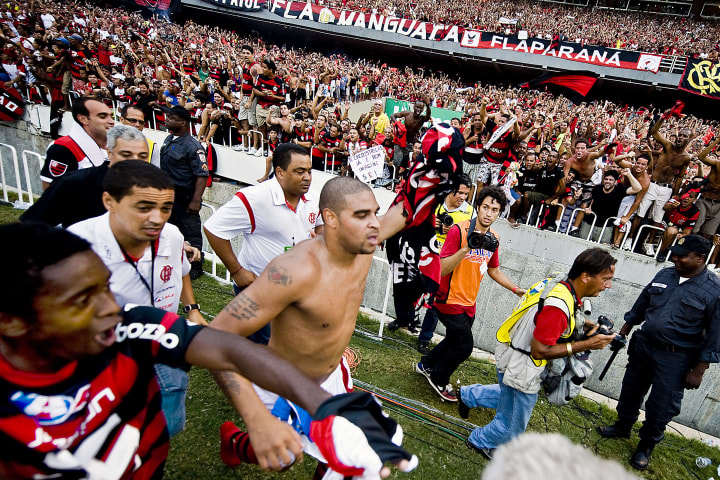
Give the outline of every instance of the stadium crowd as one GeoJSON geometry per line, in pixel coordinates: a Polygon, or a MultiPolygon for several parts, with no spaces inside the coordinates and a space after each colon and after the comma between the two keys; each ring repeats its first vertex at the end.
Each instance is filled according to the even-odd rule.
{"type": "Polygon", "coordinates": [[[443,2],[442,7],[430,0],[411,0],[387,2],[364,2],[353,0],[316,0],[316,3],[334,8],[367,12],[444,24],[508,34],[523,30],[531,37],[550,39],[559,34],[563,40],[584,44],[655,53],[709,57],[717,60],[720,34],[720,26],[717,21],[707,20],[698,21],[685,17],[665,16],[652,13],[607,10],[526,0],[510,3],[493,0],[476,3],[454,0],[443,2]]]}

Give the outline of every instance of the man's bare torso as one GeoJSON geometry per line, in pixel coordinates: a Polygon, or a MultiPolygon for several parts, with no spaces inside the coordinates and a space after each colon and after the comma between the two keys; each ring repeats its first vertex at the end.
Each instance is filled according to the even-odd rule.
{"type": "MultiPolygon", "coordinates": [[[[366,281],[372,258],[372,254],[358,255],[350,266],[339,266],[333,263],[322,239],[316,238],[298,244],[286,254],[303,258],[304,268],[310,269],[313,273],[311,282],[306,282],[307,293],[304,299],[286,308],[271,322],[271,335],[269,346],[279,354],[314,379],[322,381],[337,367],[354,331],[357,315],[364,293],[366,281]]],[[[292,278],[294,272],[288,271],[288,275],[292,278]]]]}
{"type": "Polygon", "coordinates": [[[572,157],[568,160],[569,168],[576,172],[576,179],[582,181],[587,181],[591,179],[595,171],[595,162],[586,155],[586,156],[579,160],[575,157],[572,157]]]}
{"type": "Polygon", "coordinates": [[[691,157],[684,149],[679,153],[672,148],[661,153],[653,170],[652,175],[652,182],[672,184],[683,171],[690,161],[691,157]]]}

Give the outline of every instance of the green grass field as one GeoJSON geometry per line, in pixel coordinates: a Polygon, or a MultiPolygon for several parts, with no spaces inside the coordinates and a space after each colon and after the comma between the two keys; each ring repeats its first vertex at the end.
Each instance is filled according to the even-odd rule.
{"type": "MultiPolygon", "coordinates": [[[[366,334],[377,331],[377,323],[361,314],[358,318],[358,329],[350,345],[360,360],[354,375],[358,385],[392,398],[404,397],[420,404],[412,404],[424,413],[418,414],[385,402],[386,408],[402,426],[406,434],[404,446],[420,458],[420,466],[410,474],[393,473],[392,478],[432,480],[480,478],[487,461],[464,445],[464,438],[469,432],[457,414],[456,406],[442,403],[423,377],[411,371],[411,363],[420,357],[414,348],[414,339],[402,333],[394,333],[380,341],[366,334]],[[432,416],[442,419],[433,422],[432,416]]],[[[219,426],[228,419],[242,425],[238,415],[228,404],[206,370],[193,369],[190,373],[190,385],[187,401],[187,429],[172,440],[165,478],[171,479],[310,479],[316,464],[309,456],[300,464],[281,474],[265,474],[257,466],[243,465],[233,471],[224,466],[219,458],[219,426]]],[[[559,432],[601,456],[616,459],[625,466],[638,440],[636,430],[631,440],[604,440],[594,431],[594,427],[615,420],[614,412],[588,399],[580,398],[563,407],[553,406],[541,399],[535,409],[528,430],[539,432],[559,432]]],[[[705,480],[713,475],[720,459],[720,450],[669,432],[664,442],[655,449],[650,468],[638,476],[651,479],[694,479],[705,480]],[[706,456],[712,460],[714,466],[701,470],[695,466],[695,456],[706,456]]],[[[207,275],[193,283],[196,297],[205,312],[215,316],[231,298],[231,286],[219,284],[207,275]]],[[[454,377],[463,384],[496,382],[494,366],[486,362],[470,360],[463,364],[454,377]]],[[[471,412],[469,422],[481,426],[492,420],[493,411],[477,409],[471,412]]],[[[0,206],[0,224],[15,221],[22,212],[6,206],[0,206]]]]}

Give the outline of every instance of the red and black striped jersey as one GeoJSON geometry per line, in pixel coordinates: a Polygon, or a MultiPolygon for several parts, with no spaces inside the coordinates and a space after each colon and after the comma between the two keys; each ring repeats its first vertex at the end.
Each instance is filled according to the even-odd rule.
{"type": "Polygon", "coordinates": [[[258,98],[258,105],[263,108],[267,108],[274,105],[279,105],[284,102],[285,92],[285,85],[282,79],[277,76],[270,78],[260,74],[255,83],[254,88],[260,91],[268,90],[272,92],[272,95],[283,97],[282,101],[280,100],[263,96],[258,98]]]}
{"type": "Polygon", "coordinates": [[[168,435],[165,418],[161,410],[161,399],[153,368],[154,363],[164,363],[176,367],[189,368],[184,359],[187,347],[202,327],[174,314],[149,307],[136,307],[123,313],[123,320],[115,329],[116,343],[98,355],[69,363],[54,373],[31,373],[15,369],[0,355],[0,440],[4,448],[0,460],[0,471],[12,478],[87,478],[146,479],[161,478],[168,449],[168,435]]]}
{"type": "Polygon", "coordinates": [[[253,78],[251,74],[251,68],[258,63],[256,62],[248,63],[244,64],[241,69],[242,83],[242,94],[248,96],[252,94],[252,91],[254,82],[253,78]]]}
{"type": "Polygon", "coordinates": [[[305,132],[302,132],[302,129],[297,127],[293,127],[293,138],[301,142],[313,142],[313,132],[312,127],[308,127],[305,132]]]}

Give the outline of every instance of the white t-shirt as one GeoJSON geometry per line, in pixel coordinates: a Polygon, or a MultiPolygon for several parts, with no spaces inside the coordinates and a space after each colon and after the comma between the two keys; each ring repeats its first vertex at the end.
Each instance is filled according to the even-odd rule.
{"type": "Polygon", "coordinates": [[[318,204],[314,192],[310,191],[298,202],[297,209],[293,210],[287,203],[283,190],[275,177],[258,185],[245,188],[237,192],[233,198],[220,208],[204,223],[204,227],[212,234],[222,239],[229,240],[244,233],[244,240],[238,258],[240,265],[256,275],[260,274],[271,260],[296,244],[311,237],[311,231],[321,223],[318,204]]]}
{"type": "Polygon", "coordinates": [[[55,24],[56,20],[54,16],[49,13],[45,13],[40,16],[40,17],[43,23],[45,29],[49,29],[55,24]]]}
{"type": "Polygon", "coordinates": [[[151,306],[173,313],[177,313],[182,287],[182,277],[189,273],[190,265],[184,253],[184,238],[176,226],[166,223],[156,244],[154,267],[152,248],[148,247],[141,258],[136,262],[137,270],[125,257],[110,228],[109,213],[71,225],[67,230],[90,242],[93,250],[111,271],[110,288],[120,306],[128,304],[151,306]],[[150,292],[148,286],[153,288],[154,293],[151,300],[150,292]]]}

